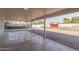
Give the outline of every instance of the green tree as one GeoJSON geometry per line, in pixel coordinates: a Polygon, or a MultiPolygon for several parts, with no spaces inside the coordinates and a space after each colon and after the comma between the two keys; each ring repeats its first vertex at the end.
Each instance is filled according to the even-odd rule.
{"type": "Polygon", "coordinates": [[[35,25],[37,23],[34,21],[32,21],[32,24],[35,25]]]}
{"type": "Polygon", "coordinates": [[[40,24],[44,24],[44,22],[45,21],[41,20],[36,23],[40,24]]]}
{"type": "Polygon", "coordinates": [[[74,17],[76,18],[72,18],[72,23],[79,23],[79,17],[74,17]]]}
{"type": "Polygon", "coordinates": [[[64,18],[64,23],[71,23],[71,19],[67,18],[64,18]]]}
{"type": "Polygon", "coordinates": [[[44,21],[42,20],[38,20],[40,21],[32,21],[33,26],[34,25],[39,24],[44,24],[44,21]]]}

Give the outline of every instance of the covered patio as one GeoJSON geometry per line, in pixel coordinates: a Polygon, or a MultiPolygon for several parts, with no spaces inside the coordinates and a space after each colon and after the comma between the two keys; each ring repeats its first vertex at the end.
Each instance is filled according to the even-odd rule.
{"type": "Polygon", "coordinates": [[[47,28],[46,23],[48,18],[58,16],[67,14],[77,12],[79,12],[79,9],[77,8],[0,8],[0,50],[3,51],[75,51],[79,50],[79,36],[66,34],[64,33],[60,33],[52,31],[52,32],[47,30],[48,26],[47,28]],[[40,27],[36,26],[38,27],[36,28],[32,26],[36,24],[39,25],[40,25],[40,23],[38,24],[32,21],[38,21],[42,19],[43,20],[41,27],[39,26],[40,27]],[[10,29],[11,27],[15,27],[14,29],[10,29]],[[23,26],[25,27],[22,27],[23,26]]]}

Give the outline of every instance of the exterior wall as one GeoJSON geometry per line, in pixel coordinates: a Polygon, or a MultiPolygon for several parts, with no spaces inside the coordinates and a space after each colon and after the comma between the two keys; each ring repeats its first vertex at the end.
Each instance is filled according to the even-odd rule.
{"type": "Polygon", "coordinates": [[[39,29],[40,29],[45,26],[42,24],[39,25],[32,25],[32,27],[39,29]]]}
{"type": "Polygon", "coordinates": [[[4,32],[4,21],[0,20],[0,42],[2,40],[4,32]]]}
{"type": "Polygon", "coordinates": [[[57,24],[50,24],[50,28],[58,28],[60,26],[57,24]]]}
{"type": "Polygon", "coordinates": [[[50,24],[50,28],[69,28],[78,29],[79,31],[79,24],[50,24]]]}
{"type": "Polygon", "coordinates": [[[59,24],[59,28],[65,28],[63,27],[70,28],[79,28],[79,24],[59,24]]]}

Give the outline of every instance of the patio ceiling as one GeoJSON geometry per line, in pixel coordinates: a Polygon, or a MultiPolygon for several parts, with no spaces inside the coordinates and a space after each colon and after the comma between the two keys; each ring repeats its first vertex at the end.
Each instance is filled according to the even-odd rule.
{"type": "Polygon", "coordinates": [[[74,12],[75,12],[79,11],[79,8],[29,8],[26,10],[23,8],[0,8],[0,19],[9,20],[22,21],[27,21],[36,20],[44,18],[44,10],[46,10],[46,15],[45,13],[47,19],[49,17],[54,17],[55,16],[69,13],[74,12]],[[31,20],[31,16],[32,14],[32,18],[31,20]]]}

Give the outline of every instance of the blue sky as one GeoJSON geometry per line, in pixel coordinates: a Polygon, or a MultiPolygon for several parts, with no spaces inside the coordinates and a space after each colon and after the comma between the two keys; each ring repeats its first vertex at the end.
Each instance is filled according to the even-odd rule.
{"type": "Polygon", "coordinates": [[[76,13],[72,13],[59,16],[48,18],[46,20],[46,24],[50,24],[48,23],[53,22],[57,23],[58,22],[63,23],[63,18],[70,18],[70,20],[72,16],[73,17],[79,16],[79,12],[74,12],[76,13]]]}

